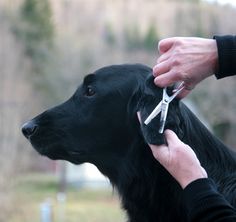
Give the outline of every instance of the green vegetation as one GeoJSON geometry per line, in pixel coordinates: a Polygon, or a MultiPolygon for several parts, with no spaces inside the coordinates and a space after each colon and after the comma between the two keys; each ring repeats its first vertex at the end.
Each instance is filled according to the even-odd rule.
{"type": "Polygon", "coordinates": [[[12,222],[40,222],[40,205],[44,200],[49,200],[51,204],[53,213],[53,222],[105,222],[103,221],[121,222],[125,221],[125,216],[123,211],[121,210],[119,200],[116,194],[110,189],[77,189],[72,187],[68,189],[66,200],[63,204],[57,201],[57,195],[58,185],[55,177],[46,175],[30,175],[20,179],[19,179],[15,187],[17,200],[16,199],[15,205],[17,210],[12,216],[9,221],[12,222]]]}
{"type": "Polygon", "coordinates": [[[45,98],[43,102],[45,103],[58,100],[58,91],[56,90],[54,78],[55,78],[55,74],[58,74],[57,66],[58,67],[57,61],[57,57],[55,57],[56,52],[55,41],[55,36],[54,25],[52,19],[52,15],[51,4],[50,0],[24,0],[19,8],[19,12],[18,19],[15,23],[13,28],[16,38],[20,41],[25,54],[25,58],[29,61],[31,72],[27,73],[31,83],[43,96],[45,98]]]}
{"type": "Polygon", "coordinates": [[[109,23],[108,22],[105,26],[104,33],[104,39],[109,46],[114,46],[116,42],[116,38],[112,25],[109,23]]]}
{"type": "Polygon", "coordinates": [[[51,18],[52,15],[50,5],[48,0],[25,0],[22,6],[21,11],[21,18],[23,22],[22,30],[20,32],[21,37],[24,43],[25,49],[27,54],[34,59],[43,59],[47,50],[42,50],[52,46],[54,30],[51,18]]]}
{"type": "Polygon", "coordinates": [[[153,22],[149,27],[149,29],[148,29],[145,37],[143,41],[143,44],[146,50],[150,50],[151,51],[156,50],[156,47],[159,40],[159,37],[157,33],[157,28],[153,22]]]}
{"type": "Polygon", "coordinates": [[[126,27],[124,31],[124,37],[125,45],[128,50],[133,50],[138,49],[143,46],[142,45],[141,43],[142,41],[141,34],[139,28],[139,26],[134,24],[132,27],[126,27]]]}
{"type": "Polygon", "coordinates": [[[132,50],[151,51],[155,51],[156,49],[157,42],[159,41],[159,37],[157,33],[157,28],[153,22],[148,28],[146,32],[142,35],[138,25],[134,25],[130,27],[126,27],[126,28],[124,32],[124,39],[126,47],[128,50],[132,50]]]}

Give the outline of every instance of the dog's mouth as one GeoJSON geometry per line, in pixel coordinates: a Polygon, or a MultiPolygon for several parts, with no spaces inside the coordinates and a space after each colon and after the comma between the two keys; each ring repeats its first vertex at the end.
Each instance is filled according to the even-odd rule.
{"type": "Polygon", "coordinates": [[[41,155],[46,156],[51,159],[54,160],[66,160],[71,162],[75,164],[80,164],[86,161],[86,156],[85,152],[79,151],[78,150],[74,151],[73,150],[72,151],[73,147],[68,141],[65,145],[65,140],[66,136],[64,132],[63,131],[59,131],[55,132],[56,131],[52,129],[48,129],[43,127],[31,120],[23,125],[22,128],[22,132],[27,139],[28,139],[35,150],[41,155]]]}
{"type": "Polygon", "coordinates": [[[40,140],[34,136],[33,136],[29,138],[29,140],[34,149],[41,155],[49,157],[49,158],[54,160],[63,159],[67,156],[67,154],[64,150],[64,149],[61,145],[57,143],[47,142],[42,139],[40,140]]]}
{"type": "Polygon", "coordinates": [[[56,143],[54,144],[50,143],[50,145],[46,144],[40,144],[40,145],[34,142],[34,140],[30,139],[30,141],[35,150],[41,155],[43,156],[47,156],[49,158],[53,160],[65,160],[70,162],[74,164],[81,164],[85,162],[86,162],[86,153],[82,151],[70,151],[69,146],[68,149],[60,144],[56,143]]]}

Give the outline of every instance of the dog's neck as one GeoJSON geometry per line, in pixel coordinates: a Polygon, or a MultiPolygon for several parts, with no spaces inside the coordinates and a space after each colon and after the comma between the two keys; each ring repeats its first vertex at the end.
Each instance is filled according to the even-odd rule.
{"type": "Polygon", "coordinates": [[[182,140],[192,148],[195,152],[204,168],[208,171],[208,175],[217,181],[220,181],[220,172],[224,173],[232,169],[235,170],[236,166],[236,162],[235,153],[233,152],[223,143],[208,130],[189,109],[182,103],[180,103],[180,107],[181,117],[180,117],[184,134],[182,140]],[[223,166],[218,163],[224,163],[226,159],[228,163],[223,165],[223,166]]]}
{"type": "MultiPolygon", "coordinates": [[[[129,121],[127,121],[126,131],[130,138],[124,146],[126,151],[125,155],[115,155],[110,158],[108,162],[98,163],[96,164],[100,171],[110,179],[112,185],[118,190],[121,197],[123,208],[127,211],[128,215],[137,216],[136,221],[152,221],[147,218],[141,218],[150,214],[150,218],[153,218],[153,214],[163,214],[163,217],[167,217],[165,215],[166,210],[169,206],[178,205],[180,197],[176,198],[172,198],[176,189],[181,189],[177,183],[167,172],[154,158],[150,149],[143,137],[138,118],[136,112],[133,112],[129,121]],[[162,199],[165,194],[165,198],[169,199],[168,206],[160,201],[156,203],[152,203],[152,200],[162,199]],[[168,194],[165,193],[166,187],[171,184],[168,194]]],[[[172,217],[176,216],[177,212],[174,208],[170,210],[172,217]]]]}
{"type": "Polygon", "coordinates": [[[178,208],[180,208],[180,187],[177,183],[159,163],[155,160],[149,147],[144,140],[140,129],[137,129],[138,136],[134,138],[133,145],[129,147],[129,151],[119,167],[118,174],[117,183],[114,184],[121,196],[123,208],[126,210],[129,215],[136,216],[136,221],[152,221],[151,218],[165,218],[168,207],[171,216],[169,217],[177,218],[181,215],[177,215],[178,212],[174,209],[174,205],[178,208]],[[161,200],[164,198],[168,199],[168,206],[157,199],[161,200]],[[179,195],[176,196],[176,189],[179,190],[179,195]],[[168,193],[166,193],[166,189],[170,189],[168,193]],[[155,199],[157,203],[151,203],[155,199]],[[170,184],[171,186],[167,188],[170,184]]]}

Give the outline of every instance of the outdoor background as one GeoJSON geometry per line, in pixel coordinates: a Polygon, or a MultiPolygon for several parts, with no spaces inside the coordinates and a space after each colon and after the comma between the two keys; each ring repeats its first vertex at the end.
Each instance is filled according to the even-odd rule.
{"type": "MultiPolygon", "coordinates": [[[[0,210],[0,222],[50,222],[42,218],[47,210],[51,211],[51,221],[58,222],[95,222],[106,221],[121,222],[125,221],[125,215],[120,208],[119,201],[116,192],[103,181],[104,186],[84,186],[83,179],[68,181],[68,169],[72,167],[61,161],[52,161],[38,155],[23,137],[20,130],[22,124],[47,108],[51,107],[67,99],[75,90],[83,76],[103,66],[124,63],[143,63],[152,67],[157,59],[157,42],[163,38],[173,36],[195,36],[212,38],[213,35],[236,34],[236,8],[230,5],[222,5],[214,1],[209,2],[201,0],[0,0],[0,210]]],[[[196,88],[188,98],[194,110],[198,112],[203,118],[205,123],[227,144],[232,147],[236,147],[236,139],[235,135],[236,125],[235,113],[236,109],[236,81],[235,77],[217,81],[213,77],[206,80],[196,88]]],[[[73,172],[79,178],[84,178],[80,175],[81,169],[76,167],[73,172]]]]}

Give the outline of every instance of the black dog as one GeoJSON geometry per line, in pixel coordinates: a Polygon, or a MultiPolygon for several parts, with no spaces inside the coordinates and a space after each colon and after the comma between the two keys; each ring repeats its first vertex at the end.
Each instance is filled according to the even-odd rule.
{"type": "MultiPolygon", "coordinates": [[[[25,124],[22,129],[23,133],[30,141],[33,146],[40,154],[45,155],[52,159],[64,159],[76,164],[90,162],[97,166],[100,171],[109,178],[112,184],[118,191],[122,199],[123,208],[127,211],[130,222],[170,222],[186,221],[186,214],[181,206],[181,187],[153,157],[147,143],[160,144],[164,142],[163,135],[158,134],[159,122],[158,116],[147,126],[140,126],[137,116],[137,111],[141,112],[142,122],[147,117],[156,105],[160,102],[162,95],[162,90],[154,85],[151,73],[151,69],[145,66],[136,64],[137,65],[119,65],[106,67],[86,76],[82,84],[68,101],[56,107],[46,111],[25,124]]],[[[216,182],[219,190],[232,205],[236,207],[236,161],[235,154],[210,133],[185,105],[175,99],[170,105],[167,120],[166,127],[175,131],[181,140],[188,144],[193,148],[210,177],[216,182]]]]}

